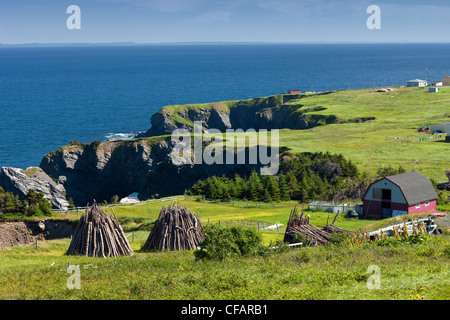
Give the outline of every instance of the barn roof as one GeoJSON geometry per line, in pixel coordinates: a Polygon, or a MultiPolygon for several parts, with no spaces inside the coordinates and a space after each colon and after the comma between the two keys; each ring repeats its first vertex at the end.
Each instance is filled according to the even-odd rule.
{"type": "Polygon", "coordinates": [[[439,198],[430,180],[421,174],[416,171],[412,171],[410,172],[392,176],[388,176],[385,178],[400,187],[406,200],[409,205],[412,205],[439,198]]]}
{"type": "Polygon", "coordinates": [[[428,82],[426,80],[416,79],[412,80],[407,81],[409,82],[428,82]]]}

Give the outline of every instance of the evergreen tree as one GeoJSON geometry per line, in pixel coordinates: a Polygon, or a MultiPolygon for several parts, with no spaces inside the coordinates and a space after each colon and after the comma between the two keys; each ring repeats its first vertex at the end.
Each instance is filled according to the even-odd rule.
{"type": "Polygon", "coordinates": [[[278,183],[280,195],[280,200],[284,201],[288,201],[291,200],[291,193],[287,184],[286,178],[284,174],[280,174],[279,176],[278,183]]]}
{"type": "Polygon", "coordinates": [[[270,175],[269,177],[268,175],[268,182],[267,189],[272,201],[279,201],[280,199],[280,190],[278,184],[278,182],[274,176],[270,175]]]}

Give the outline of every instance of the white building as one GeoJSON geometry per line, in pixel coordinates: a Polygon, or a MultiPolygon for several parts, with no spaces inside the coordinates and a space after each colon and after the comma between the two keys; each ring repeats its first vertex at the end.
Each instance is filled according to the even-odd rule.
{"type": "Polygon", "coordinates": [[[419,79],[414,79],[416,80],[411,80],[407,82],[407,87],[426,87],[428,85],[427,81],[419,79]]]}
{"type": "Polygon", "coordinates": [[[444,122],[446,123],[442,123],[432,124],[430,126],[430,131],[439,131],[442,133],[447,133],[447,135],[450,131],[450,122],[444,122]]]}

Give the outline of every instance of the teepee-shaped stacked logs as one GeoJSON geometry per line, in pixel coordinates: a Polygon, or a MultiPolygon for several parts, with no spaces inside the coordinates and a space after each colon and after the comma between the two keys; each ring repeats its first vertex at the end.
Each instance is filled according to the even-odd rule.
{"type": "Polygon", "coordinates": [[[116,257],[126,255],[132,255],[133,251],[116,217],[104,212],[101,206],[94,202],[92,206],[87,208],[86,212],[81,218],[73,234],[71,243],[67,252],[68,255],[83,255],[93,257],[116,257]]]}
{"type": "Polygon", "coordinates": [[[185,206],[179,206],[173,204],[167,207],[163,207],[157,220],[146,242],[143,247],[144,250],[155,250],[159,251],[170,250],[194,250],[204,238],[204,236],[201,230],[202,226],[197,216],[193,213],[185,206]]]}

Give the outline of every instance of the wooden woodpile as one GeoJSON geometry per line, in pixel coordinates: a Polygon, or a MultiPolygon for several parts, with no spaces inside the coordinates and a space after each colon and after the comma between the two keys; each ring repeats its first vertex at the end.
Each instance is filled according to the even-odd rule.
{"type": "Polygon", "coordinates": [[[330,238],[333,233],[338,232],[344,232],[351,233],[351,231],[347,230],[334,226],[335,221],[337,220],[338,214],[336,214],[331,224],[329,224],[327,219],[327,226],[318,226],[322,228],[322,230],[310,223],[310,216],[304,216],[303,207],[300,216],[296,205],[295,207],[291,212],[287,226],[284,238],[284,242],[293,243],[295,239],[296,235],[300,235],[307,239],[311,244],[316,245],[320,245],[328,243],[330,238]]]}
{"type": "Polygon", "coordinates": [[[202,230],[202,226],[196,214],[192,212],[185,206],[175,205],[174,203],[166,207],[165,205],[161,210],[159,216],[143,248],[145,250],[165,251],[184,250],[194,250],[203,241],[204,237],[202,230]]]}
{"type": "Polygon", "coordinates": [[[115,257],[127,255],[132,255],[133,251],[113,211],[112,215],[103,211],[101,206],[94,202],[92,206],[87,208],[85,214],[81,217],[79,222],[74,231],[71,243],[67,252],[68,255],[83,255],[91,257],[115,257]]]}

